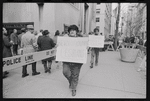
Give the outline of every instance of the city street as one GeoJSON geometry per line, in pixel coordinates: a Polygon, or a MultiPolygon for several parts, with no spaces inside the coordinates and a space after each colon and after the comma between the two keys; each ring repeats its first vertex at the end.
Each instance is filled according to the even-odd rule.
{"type": "Polygon", "coordinates": [[[37,62],[37,71],[42,73],[41,74],[36,76],[32,76],[32,72],[31,65],[28,65],[27,69],[29,74],[30,75],[22,79],[22,68],[18,68],[16,69],[10,70],[7,78],[3,79],[3,98],[146,98],[146,75],[145,77],[146,72],[145,71],[137,72],[138,67],[141,61],[138,57],[135,63],[130,63],[122,62],[120,59],[120,53],[115,51],[107,51],[105,52],[100,52],[99,57],[99,62],[98,66],[94,67],[95,68],[90,69],[90,54],[88,54],[88,58],[87,63],[83,65],[80,72],[79,81],[77,88],[77,93],[75,97],[72,97],[71,92],[69,88],[69,84],[67,80],[63,75],[62,71],[62,67],[56,68],[56,64],[53,62],[54,63],[52,66],[51,74],[47,73],[44,72],[44,68],[41,62],[42,61],[37,62]]]}

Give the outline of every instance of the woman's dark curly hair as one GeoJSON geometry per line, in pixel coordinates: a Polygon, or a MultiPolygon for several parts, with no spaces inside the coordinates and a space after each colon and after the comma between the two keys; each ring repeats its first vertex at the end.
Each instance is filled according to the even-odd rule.
{"type": "Polygon", "coordinates": [[[76,32],[79,32],[79,30],[77,26],[75,25],[70,25],[68,29],[69,34],[71,30],[76,30],[76,32]]]}

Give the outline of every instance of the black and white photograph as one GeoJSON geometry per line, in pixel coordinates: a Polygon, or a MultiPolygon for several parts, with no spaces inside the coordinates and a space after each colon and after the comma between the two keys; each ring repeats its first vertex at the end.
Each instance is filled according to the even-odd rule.
{"type": "Polygon", "coordinates": [[[97,2],[93,3],[83,2],[80,3],[72,2],[57,3],[53,2],[4,2],[2,5],[2,30],[3,44],[2,49],[3,53],[2,78],[2,95],[4,99],[11,98],[69,98],[73,99],[78,98],[134,98],[147,99],[147,50],[147,3],[142,3],[138,2],[136,3],[124,2],[120,3],[114,2],[102,3],[97,2]]]}

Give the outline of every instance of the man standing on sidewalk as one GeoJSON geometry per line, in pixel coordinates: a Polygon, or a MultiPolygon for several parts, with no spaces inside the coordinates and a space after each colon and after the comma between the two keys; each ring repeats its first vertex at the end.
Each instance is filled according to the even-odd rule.
{"type": "Polygon", "coordinates": [[[10,37],[13,42],[14,42],[13,47],[13,53],[14,57],[16,55],[18,55],[18,45],[19,41],[17,33],[17,30],[15,29],[14,28],[13,32],[10,37]]]}
{"type": "MultiPolygon", "coordinates": [[[[27,31],[22,37],[21,46],[23,49],[23,54],[25,54],[35,52],[35,48],[37,44],[36,43],[36,39],[34,35],[35,34],[31,34],[34,32],[34,28],[33,25],[27,25],[27,31]]],[[[36,75],[40,74],[40,72],[37,72],[36,69],[36,62],[32,63],[32,74],[33,76],[36,75]]],[[[27,75],[27,65],[24,65],[22,71],[22,77],[25,77],[29,75],[28,73],[27,75]]]]}
{"type": "Polygon", "coordinates": [[[19,48],[21,48],[21,41],[22,35],[24,35],[26,31],[26,29],[24,28],[21,29],[21,33],[22,34],[18,35],[19,44],[19,48]]]}
{"type": "MultiPolygon", "coordinates": [[[[11,40],[12,41],[9,40],[7,31],[4,27],[3,29],[3,58],[11,57],[12,56],[11,47],[13,45],[13,41],[11,40]]],[[[6,71],[4,72],[3,73],[3,78],[7,77],[5,76],[10,72],[6,71]]]]}
{"type": "MultiPolygon", "coordinates": [[[[91,66],[89,67],[93,68],[94,60],[95,57],[95,66],[98,66],[99,52],[100,48],[92,48],[91,51],[91,66]]],[[[97,28],[94,29],[94,34],[95,36],[99,36],[100,34],[99,33],[99,29],[97,28]]]]}

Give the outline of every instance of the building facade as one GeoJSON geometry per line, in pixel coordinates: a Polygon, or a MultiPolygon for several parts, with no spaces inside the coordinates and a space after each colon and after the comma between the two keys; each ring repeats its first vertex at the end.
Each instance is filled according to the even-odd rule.
{"type": "Polygon", "coordinates": [[[97,3],[96,8],[96,27],[99,28],[101,34],[102,33],[105,37],[106,38],[110,37],[108,36],[111,35],[111,19],[112,5],[111,3],[97,3]]]}
{"type": "Polygon", "coordinates": [[[23,27],[24,27],[28,24],[33,24],[35,29],[35,30],[39,31],[41,29],[45,30],[49,30],[51,34],[49,35],[53,36],[56,30],[59,30],[60,32],[64,31],[64,27],[73,24],[77,25],[81,31],[87,33],[90,31],[96,26],[95,18],[95,14],[96,4],[94,3],[3,3],[3,26],[10,32],[15,28],[19,30],[23,27]]]}
{"type": "Polygon", "coordinates": [[[112,11],[111,22],[111,35],[115,35],[116,29],[116,22],[118,10],[118,6],[117,6],[113,8],[112,7],[112,11]]]}

